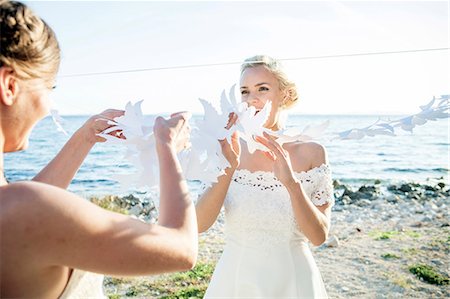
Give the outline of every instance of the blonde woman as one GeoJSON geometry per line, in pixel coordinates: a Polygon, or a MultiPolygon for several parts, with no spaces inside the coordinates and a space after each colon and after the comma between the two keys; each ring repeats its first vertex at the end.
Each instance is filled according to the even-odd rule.
{"type": "Polygon", "coordinates": [[[106,120],[121,115],[123,111],[109,110],[88,120],[72,137],[53,161],[30,182],[19,182],[8,184],[3,175],[3,153],[16,151],[26,148],[30,131],[36,122],[48,114],[48,95],[54,83],[60,60],[60,51],[55,35],[48,25],[20,2],[0,0],[0,30],[1,34],[0,71],[0,202],[0,286],[0,298],[20,297],[27,298],[103,298],[102,285],[103,277],[97,273],[112,275],[140,275],[190,269],[195,264],[197,252],[197,227],[194,207],[188,195],[188,189],[176,156],[176,150],[183,147],[188,137],[187,114],[179,113],[167,120],[160,118],[156,120],[154,130],[159,162],[161,166],[161,191],[159,223],[153,226],[126,216],[104,210],[65,190],[85,157],[94,144],[103,140],[96,135],[108,127],[106,120]]]}
{"type": "MultiPolygon", "coordinates": [[[[196,205],[198,228],[200,233],[206,231],[215,221],[223,205],[225,209],[225,222],[226,244],[222,255],[217,265],[204,298],[326,298],[327,294],[319,271],[308,246],[308,241],[317,246],[321,244],[327,239],[330,223],[330,212],[333,202],[331,179],[325,148],[319,144],[311,142],[304,143],[296,142],[279,145],[273,136],[266,134],[256,140],[267,147],[267,152],[260,151],[250,154],[245,144],[234,137],[231,145],[225,140],[221,142],[223,153],[231,165],[220,179],[201,195],[196,205]]],[[[295,84],[288,80],[279,62],[267,56],[256,56],[246,60],[241,67],[240,89],[243,100],[258,110],[263,108],[267,101],[271,102],[272,110],[264,127],[277,132],[280,128],[280,112],[292,106],[298,98],[295,84]]]]}

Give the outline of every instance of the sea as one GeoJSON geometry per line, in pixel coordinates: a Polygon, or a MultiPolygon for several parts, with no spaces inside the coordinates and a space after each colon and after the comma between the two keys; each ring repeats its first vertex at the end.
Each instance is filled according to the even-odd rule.
{"type": "MultiPolygon", "coordinates": [[[[317,125],[326,121],[330,123],[324,134],[318,140],[327,150],[333,178],[351,186],[358,186],[366,184],[373,184],[377,180],[386,185],[407,182],[428,183],[439,180],[449,182],[450,145],[449,135],[450,119],[442,119],[428,122],[415,128],[412,133],[397,129],[397,136],[380,136],[368,137],[358,140],[345,140],[335,139],[337,133],[354,128],[363,128],[381,119],[386,121],[398,119],[402,116],[354,115],[290,115],[287,122],[287,127],[302,130],[309,125],[317,125]]],[[[136,189],[137,190],[125,189],[113,178],[116,172],[134,174],[135,170],[124,158],[125,146],[102,143],[97,143],[86,158],[69,187],[70,191],[85,197],[95,196],[136,194],[140,196],[154,192],[150,190],[136,189]]],[[[23,151],[5,154],[5,174],[8,181],[12,182],[32,179],[61,149],[69,137],[58,131],[51,118],[47,117],[37,124],[30,135],[29,147],[23,151]]],[[[63,125],[69,135],[76,131],[88,118],[88,116],[63,116],[63,125]]],[[[189,181],[188,184],[191,192],[195,195],[199,191],[200,181],[189,181]]],[[[195,115],[191,121],[193,126],[200,115],[195,115]]]]}

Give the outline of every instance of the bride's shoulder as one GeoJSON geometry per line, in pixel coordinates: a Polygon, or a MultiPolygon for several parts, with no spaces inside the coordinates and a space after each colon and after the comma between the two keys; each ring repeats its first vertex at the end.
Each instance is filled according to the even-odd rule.
{"type": "Polygon", "coordinates": [[[286,144],[284,147],[288,152],[291,159],[292,165],[295,172],[297,169],[304,170],[307,168],[306,170],[321,166],[323,164],[328,164],[327,152],[325,147],[321,144],[316,142],[294,142],[286,144]]]}

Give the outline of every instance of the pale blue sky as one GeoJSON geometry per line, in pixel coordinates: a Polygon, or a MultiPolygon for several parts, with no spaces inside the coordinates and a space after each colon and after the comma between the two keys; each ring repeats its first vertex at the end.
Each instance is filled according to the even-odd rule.
{"type": "MultiPolygon", "coordinates": [[[[239,81],[239,64],[231,65],[70,78],[63,75],[241,61],[250,56],[263,53],[280,59],[297,57],[449,47],[449,1],[313,1],[270,2],[168,1],[113,2],[109,1],[24,1],[50,24],[56,33],[61,45],[63,56],[57,87],[53,95],[55,106],[62,114],[93,114],[108,108],[124,108],[126,102],[144,99],[143,109],[146,114],[187,110],[201,113],[200,97],[217,102],[222,90],[239,81]]],[[[382,114],[413,113],[435,95],[448,94],[450,78],[450,51],[431,52],[291,61],[284,61],[285,67],[298,86],[301,100],[291,113],[326,114],[382,114]]]]}

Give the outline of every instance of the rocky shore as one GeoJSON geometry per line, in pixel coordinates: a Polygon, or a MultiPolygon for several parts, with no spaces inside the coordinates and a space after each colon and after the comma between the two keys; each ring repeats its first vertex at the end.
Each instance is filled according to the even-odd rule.
{"type": "MultiPolygon", "coordinates": [[[[318,247],[311,246],[312,251],[321,272],[330,298],[450,298],[449,278],[450,228],[450,189],[448,183],[441,178],[422,184],[412,182],[384,185],[379,181],[356,187],[343,184],[338,181],[334,181],[336,203],[333,208],[330,236],[324,244],[318,247]]],[[[199,270],[193,272],[196,280],[188,273],[184,277],[167,275],[124,279],[110,278],[105,279],[105,292],[111,298],[133,297],[138,298],[201,298],[215,264],[219,258],[224,245],[224,221],[222,213],[218,220],[210,230],[200,236],[199,263],[203,274],[198,276],[199,270]]],[[[157,214],[155,206],[149,201],[130,196],[122,198],[112,197],[92,200],[106,208],[130,214],[145,221],[154,222],[157,214]]]]}

